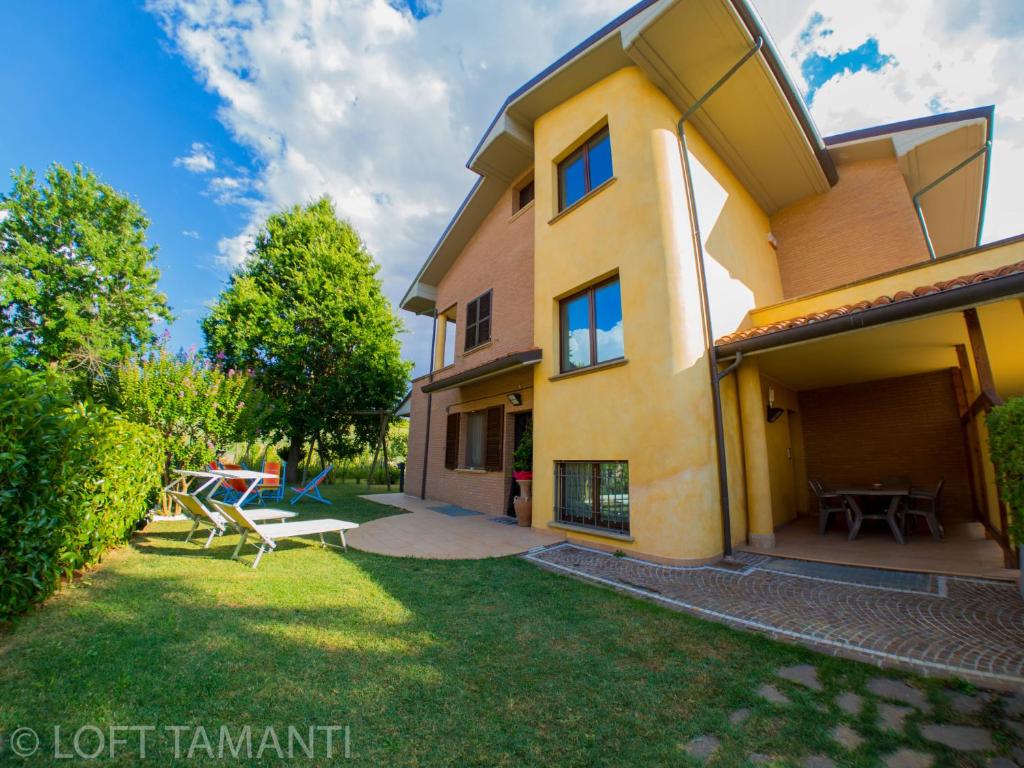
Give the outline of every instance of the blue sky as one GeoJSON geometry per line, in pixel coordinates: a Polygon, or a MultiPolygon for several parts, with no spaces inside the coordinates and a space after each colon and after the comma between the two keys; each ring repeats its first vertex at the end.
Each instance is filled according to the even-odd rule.
{"type": "Polygon", "coordinates": [[[173,163],[174,158],[185,154],[196,139],[208,143],[222,161],[247,167],[254,161],[250,152],[236,143],[216,116],[219,99],[199,86],[185,62],[171,51],[155,19],[136,4],[119,0],[90,0],[86,2],[43,1],[7,4],[0,30],[0,46],[8,62],[18,62],[19,76],[5,78],[5,103],[12,108],[0,123],[0,165],[6,175],[21,164],[40,172],[52,162],[80,162],[97,172],[104,181],[138,200],[151,218],[150,241],[159,245],[158,263],[162,273],[161,288],[169,295],[178,319],[172,329],[174,344],[186,346],[201,342],[196,320],[204,313],[203,302],[215,296],[228,271],[211,259],[212,245],[222,234],[234,231],[244,225],[244,211],[214,203],[202,179],[173,163]]]}
{"type": "MultiPolygon", "coordinates": [[[[631,4],[628,0],[346,0],[334,3],[282,0],[265,6],[216,0],[35,0],[6,3],[0,14],[0,46],[18,73],[5,78],[5,120],[0,121],[0,166],[5,172],[22,164],[41,172],[50,162],[82,162],[116,188],[138,199],[151,218],[150,241],[160,246],[161,285],[179,318],[171,330],[174,347],[201,343],[198,321],[242,257],[250,236],[269,212],[328,193],[363,236],[380,263],[386,293],[396,303],[475,178],[463,164],[506,94],[631,4]]],[[[988,240],[1022,230],[1018,209],[1019,180],[1024,174],[1024,5],[1013,0],[754,0],[823,134],[981,104],[997,103],[996,137],[986,230],[988,240]]],[[[409,330],[402,343],[422,373],[429,345],[429,321],[402,314],[409,330]]]]}

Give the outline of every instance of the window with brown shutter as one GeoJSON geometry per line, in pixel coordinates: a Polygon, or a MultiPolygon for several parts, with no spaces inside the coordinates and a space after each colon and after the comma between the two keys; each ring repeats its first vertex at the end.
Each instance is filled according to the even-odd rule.
{"type": "Polygon", "coordinates": [[[487,409],[485,460],[485,469],[489,471],[502,471],[502,447],[504,412],[503,406],[495,406],[487,409]]]}
{"type": "Polygon", "coordinates": [[[447,415],[447,424],[445,454],[445,468],[450,469],[455,469],[458,465],[459,445],[460,415],[457,413],[447,415]]]}
{"type": "Polygon", "coordinates": [[[492,292],[490,290],[468,303],[467,307],[466,326],[464,350],[469,350],[490,341],[492,292]]]}

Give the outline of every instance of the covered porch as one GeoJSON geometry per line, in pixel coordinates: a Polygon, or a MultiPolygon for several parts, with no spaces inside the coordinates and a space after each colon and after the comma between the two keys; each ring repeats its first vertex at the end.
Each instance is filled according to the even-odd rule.
{"type": "Polygon", "coordinates": [[[718,341],[719,358],[739,360],[735,384],[741,432],[746,518],[737,526],[747,534],[741,548],[772,555],[831,563],[996,579],[1016,579],[1018,559],[1006,535],[1007,511],[999,496],[987,444],[986,413],[1005,399],[1024,394],[1024,301],[1024,243],[1019,239],[760,311],[752,318],[763,323],[718,341]],[[905,515],[908,508],[924,512],[934,509],[943,536],[937,538],[930,532],[926,514],[905,515]],[[822,534],[819,527],[821,505],[835,508],[822,534]],[[872,298],[838,305],[836,297],[856,298],[858,294],[872,298]],[[815,481],[823,486],[824,500],[812,488],[815,481]],[[967,273],[970,265],[989,268],[967,273]],[[939,491],[933,507],[927,499],[939,491]]]}

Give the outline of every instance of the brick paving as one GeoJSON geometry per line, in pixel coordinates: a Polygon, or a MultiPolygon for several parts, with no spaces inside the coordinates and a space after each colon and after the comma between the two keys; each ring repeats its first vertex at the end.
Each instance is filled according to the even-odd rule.
{"type": "Polygon", "coordinates": [[[936,584],[920,591],[871,586],[859,577],[856,583],[789,573],[770,567],[774,559],[751,553],[738,553],[739,566],[674,567],[656,564],[629,557],[618,557],[570,543],[563,543],[527,553],[525,558],[543,567],[600,583],[736,627],[758,630],[777,638],[800,642],[822,651],[883,665],[909,668],[923,674],[958,675],[986,684],[1024,686],[1024,605],[1014,585],[1001,582],[938,576],[936,584]]]}

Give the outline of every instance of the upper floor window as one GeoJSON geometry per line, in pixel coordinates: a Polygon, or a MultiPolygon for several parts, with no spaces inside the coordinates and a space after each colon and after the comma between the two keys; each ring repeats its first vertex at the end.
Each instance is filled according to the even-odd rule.
{"type": "Polygon", "coordinates": [[[464,349],[469,350],[490,341],[492,292],[490,290],[468,303],[467,308],[465,339],[464,349]]]}
{"type": "Polygon", "coordinates": [[[563,210],[577,202],[588,193],[612,177],[612,162],[609,132],[605,127],[559,164],[558,169],[559,197],[559,211],[563,210]]]}
{"type": "Polygon", "coordinates": [[[515,208],[516,211],[523,209],[534,200],[534,182],[532,179],[519,187],[515,192],[515,199],[516,203],[515,208]]]}
{"type": "Polygon", "coordinates": [[[456,351],[456,321],[455,319],[456,311],[454,307],[441,316],[443,324],[443,351],[441,357],[441,367],[445,367],[454,364],[456,351]]]}
{"type": "Polygon", "coordinates": [[[622,326],[622,311],[619,281],[617,277],[562,300],[560,304],[560,338],[561,372],[567,372],[622,358],[624,354],[622,326]]]}

